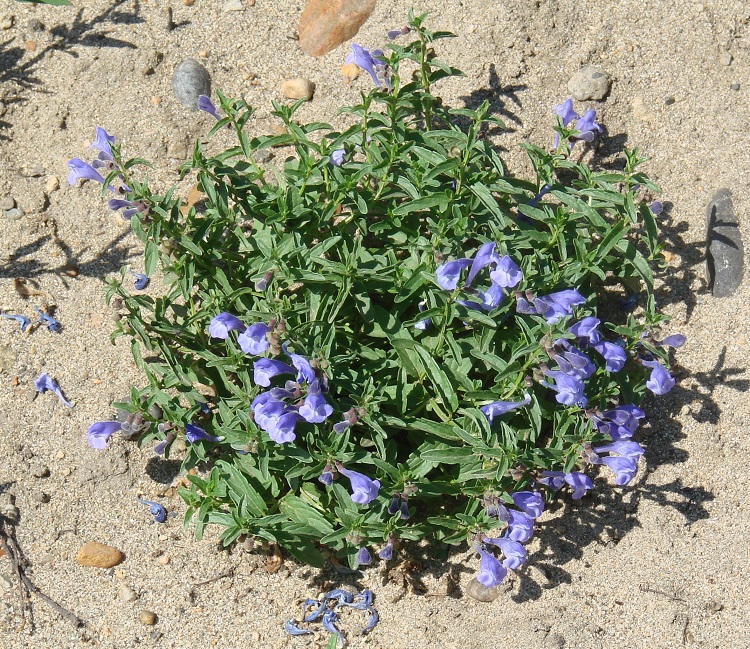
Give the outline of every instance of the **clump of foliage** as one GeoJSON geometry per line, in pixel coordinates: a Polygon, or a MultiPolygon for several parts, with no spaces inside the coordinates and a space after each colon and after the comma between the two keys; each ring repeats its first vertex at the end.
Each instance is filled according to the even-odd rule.
{"type": "Polygon", "coordinates": [[[655,308],[651,265],[661,260],[657,226],[644,192],[658,190],[638,168],[643,160],[636,151],[626,151],[622,172],[592,170],[579,157],[601,130],[592,111],[577,115],[570,99],[559,106],[554,147],[522,143],[537,175],[532,181],[511,177],[487,137],[488,129],[503,126],[484,103],[476,108],[449,108],[433,91],[441,79],[460,73],[435,57],[434,42],[453,35],[426,29],[423,16],[410,16],[410,27],[392,33],[386,54],[353,45],[349,60],[371,74],[376,87],[343,111],[352,125],[341,133],[324,123],[303,124],[295,118],[301,104],[272,106],[287,132],[275,136],[251,135],[252,107],[220,95],[220,111],[205,97],[198,104],[218,119],[211,133],[230,129],[238,144],[211,156],[199,142],[181,174],[194,174],[206,200],[190,205],[173,193],[155,194],[132,173],[141,160],[123,160],[114,139],[99,128],[95,167],[71,160],[71,179],[94,178],[115,195],[109,207],[124,210],[144,248],[145,276],[161,268],[165,285],[146,294],[128,289],[125,270],[106,293],[122,317],[112,337],[129,336],[134,358],[149,384],[132,390],[125,421],[96,423],[88,433],[92,445],[102,449],[112,431],[123,431],[167,455],[179,435],[188,440],[183,469],[202,468],[180,492],[199,537],[208,523],[222,526],[225,545],[244,535],[280,544],[302,561],[321,566],[327,556],[346,557],[352,566],[370,563],[373,546],[388,560],[399,542],[427,539],[454,545],[469,541],[481,555],[479,581],[491,587],[524,562],[535,519],[561,488],[580,498],[594,485],[587,472],[598,464],[611,469],[619,486],[632,480],[643,448],[631,439],[645,413],[638,407],[647,389],[661,395],[672,387],[665,348],[682,344],[681,336],[654,339],[665,319],[655,308]],[[291,152],[278,169],[256,163],[257,152],[283,146],[291,152]],[[612,296],[633,297],[625,312],[612,296]]]}

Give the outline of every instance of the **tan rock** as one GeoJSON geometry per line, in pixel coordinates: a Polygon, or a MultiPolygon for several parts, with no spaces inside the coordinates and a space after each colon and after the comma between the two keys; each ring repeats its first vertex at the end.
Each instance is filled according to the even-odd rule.
{"type": "Polygon", "coordinates": [[[312,98],[315,90],[315,84],[308,79],[302,78],[294,78],[283,81],[281,85],[281,92],[287,97],[293,99],[304,99],[309,102],[312,98]]]}
{"type": "Polygon", "coordinates": [[[326,54],[342,43],[352,38],[374,10],[377,0],[308,0],[302,13],[298,29],[300,47],[307,54],[317,57],[326,54]]]}
{"type": "Polygon", "coordinates": [[[341,72],[345,79],[349,82],[351,82],[358,78],[360,71],[359,67],[353,62],[341,66],[341,72]]]}
{"type": "Polygon", "coordinates": [[[124,557],[123,553],[116,548],[94,541],[90,541],[83,545],[79,551],[75,561],[80,565],[104,568],[109,568],[117,565],[123,561],[124,557]]]}
{"type": "Polygon", "coordinates": [[[155,624],[157,620],[157,616],[154,612],[146,610],[142,610],[139,615],[140,620],[144,625],[148,625],[150,626],[155,624]]]}
{"type": "Polygon", "coordinates": [[[49,194],[59,190],[60,186],[60,182],[57,176],[52,175],[48,177],[45,186],[45,191],[49,194]]]}

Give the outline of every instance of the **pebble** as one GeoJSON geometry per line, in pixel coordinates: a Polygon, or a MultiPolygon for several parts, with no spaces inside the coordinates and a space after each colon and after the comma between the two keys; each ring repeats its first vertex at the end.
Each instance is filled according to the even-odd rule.
{"type": "Polygon", "coordinates": [[[375,8],[376,0],[308,0],[300,18],[298,29],[300,47],[306,53],[316,58],[329,52],[342,43],[354,37],[375,8]]]}
{"type": "Polygon", "coordinates": [[[0,17],[0,29],[4,30],[8,30],[12,28],[15,20],[15,16],[10,14],[5,14],[0,17]]]}
{"type": "Polygon", "coordinates": [[[21,209],[17,208],[13,208],[4,212],[6,218],[10,220],[18,220],[23,217],[24,213],[21,209]]]}
{"type": "Polygon", "coordinates": [[[171,559],[169,555],[165,555],[163,556],[162,556],[157,559],[157,563],[162,566],[165,566],[169,564],[171,559]]]}
{"type": "Polygon", "coordinates": [[[655,114],[649,109],[643,96],[638,94],[631,102],[632,112],[634,117],[639,120],[644,122],[651,123],[656,120],[655,114]]]}
{"type": "Polygon", "coordinates": [[[475,600],[482,602],[493,602],[500,594],[498,588],[488,588],[476,580],[476,578],[472,578],[468,583],[466,587],[466,593],[475,600]]]}
{"type": "Polygon", "coordinates": [[[733,58],[732,54],[726,50],[721,50],[719,56],[719,63],[724,66],[728,66],[732,64],[733,58]]]}
{"type": "Polygon", "coordinates": [[[741,86],[740,85],[739,83],[734,83],[730,85],[730,89],[734,91],[739,91],[741,86]]]}
{"type": "Polygon", "coordinates": [[[302,78],[294,78],[283,81],[281,85],[281,92],[287,97],[293,99],[304,99],[309,102],[312,98],[315,90],[315,84],[308,79],[302,78]]]}
{"type": "Polygon", "coordinates": [[[263,164],[271,161],[274,157],[273,152],[268,149],[263,149],[253,153],[253,159],[257,162],[263,164]]]}
{"type": "Polygon", "coordinates": [[[139,596],[131,587],[125,584],[122,584],[119,589],[118,594],[119,599],[125,602],[132,602],[137,600],[139,596]]]}
{"type": "Polygon", "coordinates": [[[744,248],[739,228],[739,224],[734,211],[730,190],[722,187],[712,198],[707,208],[707,253],[706,258],[709,287],[714,297],[727,297],[733,294],[741,284],[744,270],[744,248]]]}
{"type": "Polygon", "coordinates": [[[157,617],[155,613],[151,611],[147,610],[142,610],[139,615],[139,620],[145,625],[152,626],[157,622],[157,617]]]}
{"type": "Polygon", "coordinates": [[[609,75],[601,68],[597,66],[587,65],[578,70],[570,79],[567,85],[567,89],[575,99],[580,101],[591,100],[601,100],[606,96],[610,89],[611,81],[609,75]]]}
{"type": "Polygon", "coordinates": [[[347,82],[351,82],[357,79],[359,75],[359,66],[352,62],[341,66],[341,72],[347,82]]]}
{"type": "Polygon", "coordinates": [[[124,558],[123,553],[116,548],[94,541],[90,541],[83,545],[79,551],[76,560],[79,565],[104,568],[110,568],[122,562],[124,558]]]}
{"type": "Polygon", "coordinates": [[[211,81],[210,76],[205,67],[193,59],[187,59],[177,66],[173,75],[172,82],[173,91],[178,100],[189,109],[198,111],[197,104],[198,95],[203,95],[210,96],[211,88],[211,81]]]}
{"type": "Polygon", "coordinates": [[[222,9],[223,12],[233,12],[244,11],[244,8],[242,4],[241,0],[226,0],[222,9]]]}
{"type": "Polygon", "coordinates": [[[7,519],[11,524],[15,524],[19,521],[20,517],[20,511],[14,504],[10,503],[4,503],[0,508],[0,515],[7,519]]]}
{"type": "Polygon", "coordinates": [[[186,6],[193,6],[195,2],[195,0],[182,0],[183,4],[186,6]]]}
{"type": "Polygon", "coordinates": [[[49,494],[47,494],[43,492],[37,492],[35,493],[34,493],[33,497],[35,501],[41,504],[45,504],[49,502],[50,498],[49,494]]]}
{"type": "Polygon", "coordinates": [[[674,96],[669,96],[665,97],[664,102],[666,106],[670,106],[674,104],[676,100],[674,96]]]}
{"type": "Polygon", "coordinates": [[[48,466],[44,465],[34,465],[31,470],[32,475],[37,478],[46,478],[50,476],[50,470],[48,466]]]}
{"type": "Polygon", "coordinates": [[[16,205],[15,199],[12,196],[8,195],[0,198],[0,209],[5,211],[13,209],[16,205]]]}
{"type": "Polygon", "coordinates": [[[26,25],[28,30],[34,32],[41,32],[45,31],[46,27],[40,20],[36,19],[30,19],[26,25]]]}
{"type": "Polygon", "coordinates": [[[45,190],[47,194],[49,194],[59,190],[60,186],[60,179],[56,176],[53,175],[48,177],[45,186],[45,190]]]}

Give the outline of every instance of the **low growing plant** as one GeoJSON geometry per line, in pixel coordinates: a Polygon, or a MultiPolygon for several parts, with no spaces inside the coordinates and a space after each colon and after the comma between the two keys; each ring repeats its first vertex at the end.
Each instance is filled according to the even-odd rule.
{"type": "Polygon", "coordinates": [[[476,108],[450,108],[433,91],[439,80],[461,73],[435,58],[434,42],[453,35],[426,29],[423,16],[410,16],[410,27],[392,32],[386,54],[353,45],[348,59],[370,74],[376,87],[343,112],[351,125],[341,133],[324,123],[303,124],[295,118],[301,103],[272,106],[286,133],[272,136],[250,134],[252,107],[220,95],[220,110],[203,96],[198,105],[218,118],[211,134],[228,129],[238,138],[235,147],[210,155],[199,142],[181,175],[195,174],[204,201],[187,203],[172,191],[157,195],[133,173],[142,160],[124,160],[113,138],[98,128],[94,166],[72,159],[70,182],[82,177],[100,181],[113,209],[123,209],[143,247],[146,277],[161,267],[165,286],[146,295],[129,289],[124,269],[106,292],[121,318],[112,337],[129,336],[135,361],[149,383],[133,390],[122,422],[98,422],[88,432],[92,447],[103,448],[112,432],[123,431],[168,457],[177,437],[188,440],[182,469],[200,468],[180,492],[199,538],[207,524],[220,525],[224,545],[244,535],[279,544],[300,560],[320,567],[327,556],[346,557],[352,567],[372,562],[372,548],[387,561],[399,542],[427,540],[454,545],[470,542],[480,554],[479,582],[490,588],[527,559],[524,547],[542,510],[563,488],[579,499],[594,486],[588,474],[603,464],[623,486],[634,477],[643,448],[631,439],[645,414],[639,407],[646,390],[662,395],[675,384],[668,372],[667,346],[681,346],[683,337],[654,338],[666,318],[656,310],[651,267],[661,261],[658,231],[648,193],[659,189],[638,169],[644,158],[626,149],[622,171],[594,171],[580,159],[601,129],[592,110],[576,115],[571,99],[558,106],[553,148],[522,142],[537,176],[531,181],[509,176],[487,137],[489,128],[503,127],[486,102],[476,108]],[[279,167],[261,167],[256,154],[273,146],[289,152],[279,167]]]}

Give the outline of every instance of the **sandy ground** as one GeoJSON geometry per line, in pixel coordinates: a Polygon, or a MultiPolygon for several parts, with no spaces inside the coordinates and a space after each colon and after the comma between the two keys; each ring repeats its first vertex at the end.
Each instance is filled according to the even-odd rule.
{"type": "MultiPolygon", "coordinates": [[[[552,138],[550,107],[567,97],[566,82],[583,63],[598,63],[614,78],[610,95],[594,106],[608,132],[596,153],[604,160],[624,146],[637,146],[651,158],[646,169],[664,188],[663,238],[672,257],[658,295],[664,309],[674,317],[668,333],[684,332],[689,343],[677,353],[679,384],[668,396],[648,404],[649,418],[640,439],[647,449],[642,469],[629,489],[614,488],[601,476],[591,497],[545,514],[531,544],[529,563],[505,584],[497,601],[483,605],[463,593],[478,564],[465,548],[445,562],[425,556],[416,574],[428,592],[403,587],[398,574],[387,584],[377,568],[359,580],[287,563],[275,574],[266,573],[262,552],[219,551],[215,536],[198,543],[181,526],[183,503],[167,491],[175,469],[118,437],[105,453],[89,449],[84,433],[91,422],[112,418],[110,403],[140,381],[125,341],[110,345],[111,314],[104,303],[104,279],[126,262],[141,270],[138,242],[108,210],[93,186],[73,190],[65,184],[67,158],[83,156],[98,124],[119,137],[127,154],[152,159],[149,181],[158,189],[170,185],[190,143],[210,128],[211,117],[186,111],[173,97],[169,81],[174,67],[188,56],[201,60],[225,94],[242,95],[259,109],[255,130],[271,132],[270,103],[285,78],[304,76],[318,84],[314,100],[300,112],[304,119],[336,122],[336,111],[370,84],[366,74],[348,86],[339,74],[347,46],[315,61],[302,53],[293,37],[303,1],[260,0],[240,13],[223,13],[221,0],[198,0],[190,7],[173,0],[175,30],[166,30],[165,1],[75,1],[75,8],[37,7],[1,0],[0,12],[14,16],[13,26],[0,33],[0,197],[11,195],[26,214],[16,220],[0,216],[0,304],[14,312],[30,312],[30,305],[15,294],[13,278],[26,277],[54,295],[63,332],[21,334],[12,322],[0,323],[0,497],[5,508],[13,497],[21,516],[15,531],[29,565],[27,572],[43,592],[87,620],[86,630],[78,630],[34,597],[32,623],[18,633],[18,602],[6,557],[0,565],[0,647],[34,647],[313,647],[326,641],[286,637],[281,624],[298,613],[297,599],[316,595],[325,584],[372,587],[382,621],[368,638],[354,636],[364,620],[353,614],[343,621],[354,647],[413,648],[558,647],[609,648],[750,647],[750,507],[747,460],[750,450],[747,360],[750,344],[747,281],[732,298],[716,299],[707,291],[704,253],[706,205],[717,188],[731,188],[746,243],[750,208],[750,8],[742,1],[529,0],[432,2],[432,28],[455,31],[460,37],[441,46],[442,57],[467,73],[439,89],[458,106],[488,99],[510,128],[496,139],[512,172],[527,169],[517,144],[526,139],[545,145],[552,138]],[[114,570],[79,567],[74,560],[80,546],[91,539],[123,550],[127,559],[114,570]],[[33,399],[33,380],[43,370],[56,378],[76,407],[67,410],[49,393],[33,399]],[[173,514],[165,525],[153,524],[135,496],[162,496],[173,514]],[[143,608],[158,614],[154,627],[138,620],[143,608]],[[140,596],[130,603],[117,596],[123,584],[140,596]],[[44,192],[52,174],[62,181],[59,191],[44,192]],[[444,597],[448,576],[457,578],[459,589],[444,597]]],[[[356,40],[370,48],[382,45],[385,30],[402,26],[409,2],[382,0],[356,40]]]]}

